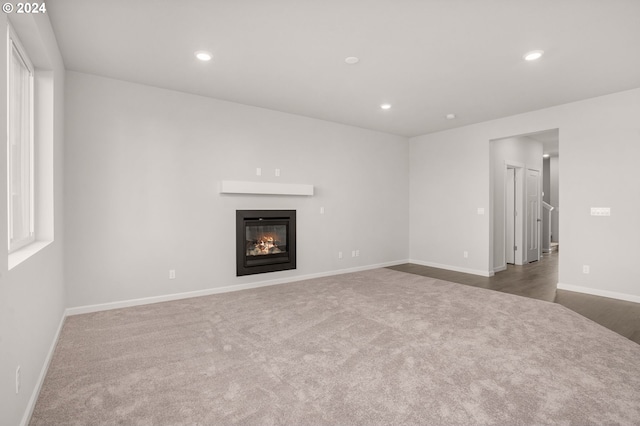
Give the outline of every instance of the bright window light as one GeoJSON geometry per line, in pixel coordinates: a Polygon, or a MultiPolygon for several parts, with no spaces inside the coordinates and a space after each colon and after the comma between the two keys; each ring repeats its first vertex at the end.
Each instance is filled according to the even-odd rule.
{"type": "Polygon", "coordinates": [[[8,197],[8,250],[12,252],[33,242],[35,238],[34,227],[34,75],[33,66],[21,44],[10,26],[8,36],[9,57],[8,82],[8,137],[7,141],[8,197]]]}

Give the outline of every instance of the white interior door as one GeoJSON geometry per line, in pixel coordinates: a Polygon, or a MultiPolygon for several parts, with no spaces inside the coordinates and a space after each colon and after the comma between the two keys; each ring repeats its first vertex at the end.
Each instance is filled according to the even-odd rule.
{"type": "Polygon", "coordinates": [[[515,206],[516,200],[516,188],[515,181],[516,177],[514,168],[507,168],[506,173],[507,171],[505,186],[505,203],[506,208],[505,215],[505,249],[506,263],[515,264],[515,249],[516,245],[515,232],[515,218],[516,210],[515,206]]]}
{"type": "Polygon", "coordinates": [[[539,261],[540,251],[540,224],[541,220],[540,215],[541,204],[540,175],[540,170],[527,169],[526,190],[527,209],[526,214],[526,243],[527,247],[526,254],[526,258],[527,262],[539,261]]]}

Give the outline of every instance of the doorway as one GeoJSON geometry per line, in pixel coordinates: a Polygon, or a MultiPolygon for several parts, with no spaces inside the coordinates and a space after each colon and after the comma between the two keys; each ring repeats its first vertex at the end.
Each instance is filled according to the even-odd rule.
{"type": "MultiPolygon", "coordinates": [[[[491,225],[491,263],[494,273],[506,270],[509,265],[522,265],[540,260],[548,252],[542,250],[543,211],[543,190],[545,202],[549,195],[548,168],[543,169],[543,155],[552,152],[557,158],[558,152],[559,129],[493,140],[490,144],[491,164],[491,225]]],[[[557,238],[557,215],[555,219],[557,238]]],[[[555,189],[557,195],[557,179],[555,189]]]]}

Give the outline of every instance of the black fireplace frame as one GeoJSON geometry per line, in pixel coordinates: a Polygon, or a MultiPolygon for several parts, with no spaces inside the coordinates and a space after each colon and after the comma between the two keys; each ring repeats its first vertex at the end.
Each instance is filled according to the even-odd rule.
{"type": "Polygon", "coordinates": [[[296,269],[296,210],[236,210],[236,275],[240,276],[296,269]],[[246,225],[252,223],[263,223],[266,225],[286,225],[287,229],[286,254],[270,255],[259,256],[254,259],[249,259],[246,254],[247,246],[246,225]]]}

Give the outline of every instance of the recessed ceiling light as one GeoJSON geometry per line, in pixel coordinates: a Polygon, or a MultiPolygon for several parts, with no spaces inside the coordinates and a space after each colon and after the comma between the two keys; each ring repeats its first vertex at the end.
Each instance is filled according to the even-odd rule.
{"type": "Polygon", "coordinates": [[[380,108],[384,110],[387,110],[391,108],[391,104],[385,103],[380,105],[380,108]]]}
{"type": "Polygon", "coordinates": [[[352,56],[348,57],[346,57],[345,60],[346,63],[352,65],[356,64],[359,62],[359,58],[352,56]]]}
{"type": "Polygon", "coordinates": [[[550,154],[543,154],[543,158],[549,158],[550,156],[550,154]]]}
{"type": "Polygon", "coordinates": [[[196,58],[200,60],[201,61],[208,61],[212,59],[212,55],[210,52],[204,51],[196,51],[195,54],[196,58]]]}
{"type": "Polygon", "coordinates": [[[527,53],[523,56],[525,60],[530,61],[534,61],[540,58],[541,58],[544,53],[544,51],[540,50],[535,50],[527,53]]]}
{"type": "Polygon", "coordinates": [[[453,119],[457,118],[456,117],[456,115],[452,113],[450,113],[446,115],[446,118],[450,120],[453,119]]]}

